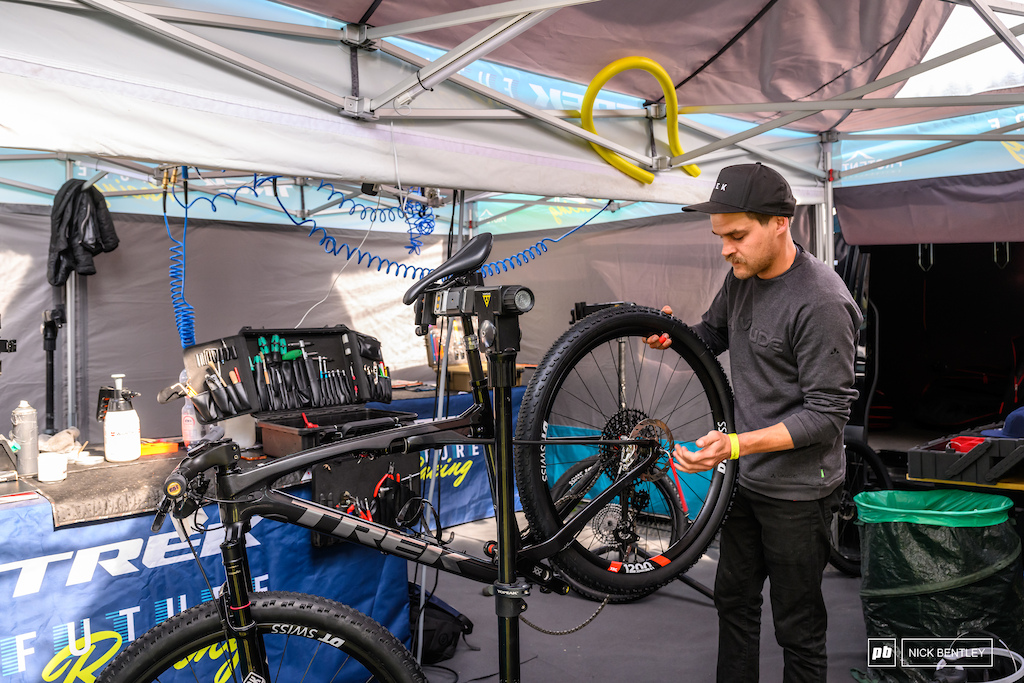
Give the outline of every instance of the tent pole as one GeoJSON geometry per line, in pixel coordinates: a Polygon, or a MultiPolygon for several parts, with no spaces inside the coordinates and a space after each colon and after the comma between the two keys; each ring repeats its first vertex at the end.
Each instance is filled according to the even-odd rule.
{"type": "Polygon", "coordinates": [[[367,42],[395,36],[407,36],[415,33],[486,21],[491,21],[513,15],[594,2],[598,0],[511,0],[507,2],[452,12],[428,18],[377,27],[364,26],[365,35],[361,37],[367,42]]]}
{"type": "MultiPolygon", "coordinates": [[[[78,331],[77,330],[77,274],[73,268],[64,286],[66,319],[65,329],[66,355],[67,411],[65,428],[78,426],[77,413],[77,368],[76,364],[78,331]]],[[[65,160],[65,174],[66,180],[72,180],[74,171],[73,167],[75,163],[71,160],[65,160]]]]}
{"type": "Polygon", "coordinates": [[[343,111],[346,109],[346,98],[338,95],[232,50],[194,34],[167,23],[117,0],[81,0],[86,4],[94,8],[122,18],[181,44],[200,51],[214,58],[234,65],[249,72],[253,73],[343,111]]]}
{"type": "Polygon", "coordinates": [[[468,64],[482,57],[553,14],[558,9],[550,9],[537,12],[525,13],[498,21],[473,36],[437,59],[422,67],[413,76],[397,84],[380,96],[371,98],[368,109],[372,112],[394,102],[396,107],[406,106],[417,96],[432,89],[437,84],[447,79],[468,64]]]}
{"type": "Polygon", "coordinates": [[[971,5],[976,12],[982,19],[1021,62],[1024,63],[1024,47],[1017,40],[1002,21],[994,13],[988,2],[983,2],[980,0],[967,0],[967,3],[971,5]]]}
{"type": "MultiPolygon", "coordinates": [[[[651,158],[613,141],[590,132],[577,125],[567,122],[540,109],[533,107],[463,76],[454,73],[447,80],[508,107],[527,116],[548,124],[558,130],[599,145],[650,168],[653,163],[651,158]]],[[[380,43],[379,50],[384,53],[418,67],[427,66],[430,62],[390,43],[380,43]]]]}
{"type": "Polygon", "coordinates": [[[836,133],[832,130],[822,134],[823,161],[825,178],[823,212],[822,219],[819,223],[820,227],[820,238],[817,250],[820,259],[827,264],[834,267],[835,256],[834,251],[834,231],[833,212],[834,208],[833,187],[833,141],[836,137],[836,133]]]}
{"type": "MultiPolygon", "coordinates": [[[[787,157],[754,144],[740,141],[736,143],[736,147],[765,159],[817,177],[825,177],[821,170],[798,162],[787,157]]],[[[679,118],[679,125],[712,138],[719,140],[726,136],[717,133],[709,127],[690,120],[679,118]]]]}

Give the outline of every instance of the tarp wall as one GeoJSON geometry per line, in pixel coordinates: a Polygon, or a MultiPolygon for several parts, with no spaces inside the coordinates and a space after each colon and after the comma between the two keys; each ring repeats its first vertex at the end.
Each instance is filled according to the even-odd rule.
{"type": "Polygon", "coordinates": [[[1024,241],[1024,229],[1020,218],[1024,209],[1024,171],[1001,172],[943,177],[847,188],[834,188],[834,198],[844,238],[850,244],[859,245],[953,243],[1024,241]]]}

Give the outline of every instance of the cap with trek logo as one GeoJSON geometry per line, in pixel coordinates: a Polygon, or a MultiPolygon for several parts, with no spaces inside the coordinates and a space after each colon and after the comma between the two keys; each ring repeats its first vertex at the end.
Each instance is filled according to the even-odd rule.
{"type": "Polygon", "coordinates": [[[721,169],[709,201],[684,207],[682,211],[694,211],[710,214],[751,212],[775,216],[791,217],[795,214],[796,201],[788,182],[777,171],[760,163],[729,166],[721,169]]]}

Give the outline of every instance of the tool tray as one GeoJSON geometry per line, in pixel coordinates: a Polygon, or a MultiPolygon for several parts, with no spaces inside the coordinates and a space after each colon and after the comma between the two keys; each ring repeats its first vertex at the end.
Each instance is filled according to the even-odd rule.
{"type": "Polygon", "coordinates": [[[982,427],[962,434],[944,437],[910,449],[908,453],[908,476],[912,478],[970,482],[986,485],[993,485],[1012,473],[1024,472],[1024,439],[984,437],[980,434],[982,427]]]}
{"type": "Polygon", "coordinates": [[[415,414],[366,409],[362,404],[369,401],[391,402],[390,374],[384,362],[379,341],[342,325],[326,328],[274,329],[244,327],[235,335],[191,346],[182,351],[189,384],[196,394],[191,397],[200,423],[206,424],[245,414],[254,414],[258,428],[271,443],[269,451],[264,441],[264,452],[268,455],[284,455],[340,438],[356,429],[375,430],[413,421],[415,414]],[[306,428],[306,420],[327,427],[306,428]]]}

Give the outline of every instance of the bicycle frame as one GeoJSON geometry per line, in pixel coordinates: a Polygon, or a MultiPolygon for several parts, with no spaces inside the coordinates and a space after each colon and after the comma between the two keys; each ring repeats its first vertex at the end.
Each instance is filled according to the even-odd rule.
{"type": "MultiPolygon", "coordinates": [[[[226,534],[220,549],[227,579],[220,597],[222,619],[238,644],[239,668],[243,676],[253,672],[266,677],[266,656],[249,607],[251,575],[245,548],[245,536],[253,516],[288,523],[481,582],[493,584],[499,625],[499,673],[501,681],[519,681],[519,614],[525,610],[530,587],[523,576],[553,592],[568,593],[568,587],[543,561],[566,547],[590,520],[658,457],[658,441],[556,438],[532,443],[648,446],[629,470],[585,505],[555,536],[521,549],[523,536],[515,517],[512,454],[512,391],[520,334],[517,309],[502,310],[511,286],[491,287],[469,286],[447,287],[436,295],[434,314],[462,316],[467,336],[467,355],[475,404],[460,416],[388,429],[305,450],[244,471],[239,468],[240,451],[236,443],[223,442],[194,449],[165,482],[165,501],[177,500],[176,516],[188,516],[181,506],[193,482],[206,482],[201,473],[215,467],[218,503],[226,534]],[[484,560],[445,548],[433,539],[416,536],[276,490],[271,485],[281,477],[337,458],[402,454],[458,444],[484,444],[498,527],[496,558],[484,560]],[[490,385],[494,395],[494,412],[470,315],[475,314],[486,329],[490,385]]],[[[168,507],[165,503],[153,524],[157,529],[168,507]]]]}

